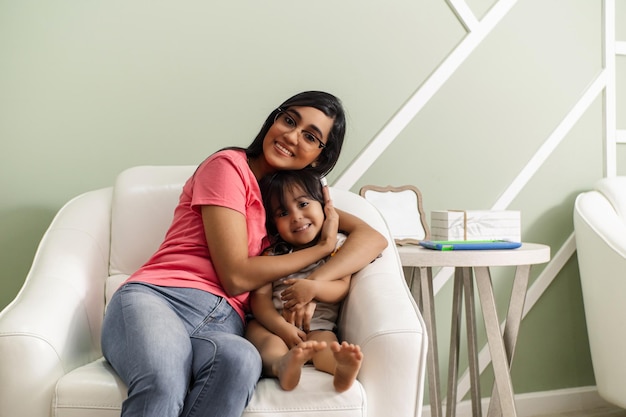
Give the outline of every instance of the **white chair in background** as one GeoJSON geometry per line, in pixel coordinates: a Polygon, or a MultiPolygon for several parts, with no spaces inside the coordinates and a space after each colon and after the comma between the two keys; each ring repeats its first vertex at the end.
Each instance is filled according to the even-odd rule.
{"type": "Polygon", "coordinates": [[[585,313],[592,361],[598,392],[607,401],[626,409],[626,177],[603,178],[596,183],[591,191],[585,192],[577,196],[573,213],[577,251],[585,313]]]}

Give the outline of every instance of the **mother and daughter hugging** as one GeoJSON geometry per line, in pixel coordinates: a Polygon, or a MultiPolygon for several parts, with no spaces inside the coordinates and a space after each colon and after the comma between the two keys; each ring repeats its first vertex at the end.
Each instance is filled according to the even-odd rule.
{"type": "Polygon", "coordinates": [[[107,308],[102,331],[102,348],[104,356],[128,387],[128,396],[122,406],[122,416],[201,416],[240,417],[251,397],[260,374],[277,377],[282,388],[289,391],[298,385],[302,366],[311,360],[317,369],[333,374],[335,390],[346,391],[356,379],[363,357],[359,347],[347,342],[339,343],[334,332],[339,302],[347,295],[351,275],[370,263],[387,246],[387,239],[357,217],[334,208],[327,189],[319,182],[337,163],[345,135],[345,114],[340,101],[331,94],[312,90],[291,97],[270,113],[252,143],[246,148],[225,148],[209,156],[185,183],[168,232],[155,254],[117,289],[107,308]]]}

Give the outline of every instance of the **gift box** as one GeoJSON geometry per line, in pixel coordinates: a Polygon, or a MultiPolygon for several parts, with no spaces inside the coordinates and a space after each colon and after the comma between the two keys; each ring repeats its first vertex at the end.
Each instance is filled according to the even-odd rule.
{"type": "Polygon", "coordinates": [[[447,210],[443,211],[431,211],[431,240],[507,240],[521,242],[521,215],[519,211],[505,210],[447,210]]]}

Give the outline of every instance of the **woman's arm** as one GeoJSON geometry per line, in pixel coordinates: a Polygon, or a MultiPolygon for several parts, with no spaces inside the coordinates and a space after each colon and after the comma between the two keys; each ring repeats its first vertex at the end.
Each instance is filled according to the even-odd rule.
{"type": "MultiPolygon", "coordinates": [[[[323,190],[325,201],[325,211],[327,219],[338,218],[338,229],[348,235],[340,250],[333,255],[326,263],[312,273],[307,279],[314,280],[333,280],[349,276],[358,271],[373,261],[387,247],[387,241],[385,237],[362,220],[355,216],[337,209],[334,206],[327,186],[323,186],[323,190]]],[[[324,234],[327,230],[324,230],[322,236],[329,236],[324,234]]],[[[328,230],[332,230],[330,222],[328,230]]],[[[326,222],[323,229],[326,229],[326,222]]]]}
{"type": "Polygon", "coordinates": [[[337,252],[323,265],[312,273],[308,278],[312,280],[332,280],[351,275],[371,263],[387,246],[387,241],[385,237],[359,218],[348,213],[335,209],[338,213],[339,217],[339,230],[345,232],[348,236],[341,249],[337,252]]]}
{"type": "Polygon", "coordinates": [[[246,218],[243,214],[235,210],[219,206],[202,206],[201,210],[207,243],[213,264],[226,293],[233,296],[258,288],[265,284],[300,270],[326,256],[334,250],[336,242],[336,224],[334,234],[331,230],[324,233],[318,243],[314,246],[281,256],[278,262],[276,258],[269,256],[249,256],[246,218]]]}

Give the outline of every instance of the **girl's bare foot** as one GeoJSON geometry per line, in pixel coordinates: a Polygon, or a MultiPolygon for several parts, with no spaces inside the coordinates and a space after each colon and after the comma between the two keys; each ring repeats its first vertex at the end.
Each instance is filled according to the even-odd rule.
{"type": "Polygon", "coordinates": [[[298,384],[300,379],[302,367],[305,364],[312,358],[315,353],[326,348],[327,346],[326,342],[311,341],[307,341],[299,344],[288,351],[274,366],[274,374],[278,377],[281,388],[287,391],[293,390],[298,384]]]}
{"type": "Polygon", "coordinates": [[[337,392],[341,392],[345,391],[351,387],[356,378],[362,362],[363,356],[358,345],[350,344],[344,341],[341,345],[336,342],[331,343],[330,347],[333,352],[335,359],[337,363],[334,375],[334,386],[337,392]]]}

